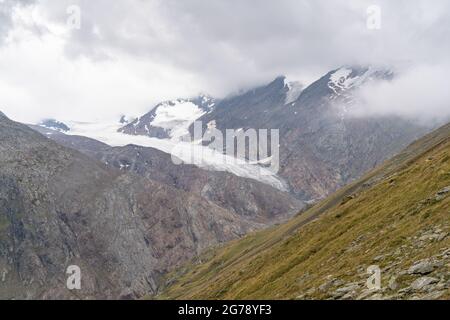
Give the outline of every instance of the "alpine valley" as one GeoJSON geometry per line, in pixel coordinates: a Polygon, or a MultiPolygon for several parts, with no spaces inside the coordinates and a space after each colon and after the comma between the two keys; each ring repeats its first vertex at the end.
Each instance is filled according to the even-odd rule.
{"type": "Polygon", "coordinates": [[[17,123],[0,113],[0,299],[138,299],[142,298],[209,299],[291,299],[450,298],[449,205],[450,186],[449,127],[444,122],[429,124],[397,116],[358,116],[354,111],[363,106],[357,95],[361,88],[374,83],[392,81],[396,76],[392,70],[367,66],[345,66],[329,72],[308,86],[279,77],[267,84],[220,99],[204,95],[161,102],[134,120],[125,115],[115,123],[77,122],[70,119],[46,119],[36,124],[17,123]],[[224,132],[231,129],[244,135],[248,129],[279,129],[279,171],[273,171],[262,163],[252,163],[244,157],[233,163],[223,163],[223,153],[214,152],[207,143],[185,141],[194,136],[194,121],[202,122],[202,134],[213,128],[224,132]],[[382,266],[384,290],[375,292],[364,290],[366,270],[372,263],[382,266]],[[81,290],[68,290],[66,268],[76,264],[82,271],[81,290]],[[183,152],[192,148],[201,151],[202,162],[183,152]]]}

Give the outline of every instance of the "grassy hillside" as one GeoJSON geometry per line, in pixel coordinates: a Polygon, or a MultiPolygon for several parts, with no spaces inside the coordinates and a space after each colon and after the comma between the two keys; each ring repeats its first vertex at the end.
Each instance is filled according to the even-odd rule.
{"type": "Polygon", "coordinates": [[[313,298],[328,299],[410,299],[419,298],[424,299],[450,299],[450,192],[450,156],[450,124],[412,144],[402,153],[356,182],[344,188],[324,201],[285,224],[247,236],[224,247],[212,250],[167,278],[167,286],[158,298],[165,299],[305,299],[313,298]],[[381,268],[382,290],[368,290],[366,284],[368,278],[367,267],[377,265],[381,268]]]}

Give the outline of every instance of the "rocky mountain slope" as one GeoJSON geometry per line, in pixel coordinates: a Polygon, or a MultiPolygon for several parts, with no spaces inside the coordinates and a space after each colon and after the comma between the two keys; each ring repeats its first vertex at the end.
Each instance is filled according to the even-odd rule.
{"type": "Polygon", "coordinates": [[[159,298],[196,299],[408,299],[450,299],[450,123],[415,142],[398,155],[366,175],[361,179],[345,187],[286,224],[247,236],[224,247],[213,250],[168,277],[167,287],[159,298]],[[372,266],[379,267],[381,278],[381,288],[369,289],[366,285],[371,275],[367,269],[372,266]]]}
{"type": "Polygon", "coordinates": [[[45,298],[136,298],[156,290],[161,276],[175,266],[198,254],[208,247],[237,238],[261,226],[257,223],[250,223],[231,211],[226,210],[195,194],[182,191],[154,180],[112,168],[77,151],[61,146],[26,126],[12,121],[0,113],[0,299],[45,298]],[[66,287],[66,268],[70,265],[78,265],[82,272],[82,290],[69,292],[66,287]]]}
{"type": "Polygon", "coordinates": [[[350,111],[360,102],[354,97],[357,90],[371,81],[389,81],[393,76],[392,72],[368,67],[344,67],[330,72],[303,90],[297,99],[286,104],[286,93],[289,88],[284,77],[278,78],[267,86],[255,89],[245,94],[221,101],[214,110],[204,115],[200,119],[205,127],[212,122],[218,130],[255,128],[280,129],[280,167],[279,175],[287,180],[293,193],[301,199],[306,200],[322,198],[342,186],[352,181],[393,155],[426,132],[427,128],[401,118],[389,116],[371,117],[354,117],[350,111]]]}
{"type": "MultiPolygon", "coordinates": [[[[196,107],[203,112],[189,113],[192,117],[177,131],[186,134],[186,124],[195,120],[202,122],[204,132],[213,127],[224,133],[228,129],[234,129],[242,135],[248,129],[278,129],[280,134],[280,165],[279,176],[288,182],[291,193],[301,200],[312,200],[321,199],[344,185],[349,183],[395,154],[412,142],[426,133],[431,128],[397,117],[390,116],[356,117],[351,111],[361,103],[356,97],[357,90],[371,82],[378,81],[390,81],[395,75],[389,70],[368,67],[353,66],[334,69],[304,89],[300,84],[288,82],[285,77],[279,77],[269,84],[235,96],[216,101],[207,108],[196,107]]],[[[155,120],[156,115],[161,113],[161,104],[156,109],[120,130],[126,134],[155,136],[154,131],[167,127],[163,124],[160,129],[153,129],[158,126],[155,120]]],[[[189,133],[193,136],[193,124],[189,128],[189,133]]],[[[176,109],[178,104],[173,104],[172,109],[176,109]]],[[[166,133],[163,137],[170,137],[166,133]]]]}
{"type": "Polygon", "coordinates": [[[196,194],[252,223],[260,224],[264,227],[286,220],[303,208],[304,204],[287,193],[252,179],[247,179],[225,172],[204,170],[193,165],[181,164],[174,164],[170,155],[153,148],[131,145],[123,147],[111,147],[94,139],[78,136],[68,135],[38,126],[29,126],[53,140],[63,145],[77,150],[112,167],[157,181],[180,190],[196,194]]]}

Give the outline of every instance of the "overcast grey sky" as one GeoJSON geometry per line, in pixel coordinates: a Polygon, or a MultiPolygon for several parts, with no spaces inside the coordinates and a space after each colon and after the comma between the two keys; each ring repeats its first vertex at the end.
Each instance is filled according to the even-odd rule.
{"type": "MultiPolygon", "coordinates": [[[[406,71],[391,88],[376,88],[377,98],[387,90],[393,100],[399,97],[399,110],[408,109],[411,102],[416,110],[423,108],[422,103],[430,101],[427,95],[433,95],[437,114],[450,109],[448,105],[447,79],[450,53],[450,0],[390,0],[376,1],[354,0],[129,0],[0,0],[0,109],[12,118],[22,121],[34,122],[44,117],[83,120],[114,118],[122,113],[138,115],[148,111],[154,103],[170,98],[187,97],[202,92],[221,97],[236,91],[265,83],[282,74],[306,84],[332,69],[342,65],[361,64],[387,65],[406,71]],[[381,9],[381,30],[367,29],[367,7],[377,4],[381,9]],[[72,5],[77,5],[81,11],[80,29],[68,28],[68,20],[73,22],[73,12],[67,9],[72,5]],[[421,86],[422,91],[414,92],[415,86],[421,86]],[[420,102],[414,95],[419,94],[420,102]]],[[[387,102],[376,98],[371,105],[374,110],[387,102]]],[[[366,92],[364,98],[371,101],[371,95],[366,92]]]]}

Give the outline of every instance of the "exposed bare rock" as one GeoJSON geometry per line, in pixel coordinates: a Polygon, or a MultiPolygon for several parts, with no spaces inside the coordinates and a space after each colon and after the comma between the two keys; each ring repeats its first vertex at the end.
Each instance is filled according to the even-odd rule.
{"type": "Polygon", "coordinates": [[[411,285],[411,289],[418,291],[422,290],[428,286],[435,283],[439,282],[439,279],[434,278],[430,277],[423,277],[416,279],[411,285]]]}
{"type": "Polygon", "coordinates": [[[59,145],[27,127],[9,120],[4,115],[0,116],[0,298],[28,299],[33,298],[136,298],[155,291],[162,274],[197,254],[207,247],[237,238],[259,227],[257,223],[246,222],[233,212],[224,209],[201,197],[137,175],[112,168],[76,151],[59,145]],[[69,265],[78,265],[82,272],[82,290],[69,291],[66,287],[66,270],[69,265]]]}
{"type": "Polygon", "coordinates": [[[417,262],[417,263],[410,267],[410,268],[408,271],[409,274],[420,274],[425,275],[431,273],[435,269],[435,265],[432,261],[428,260],[424,260],[424,261],[417,262]]]}

